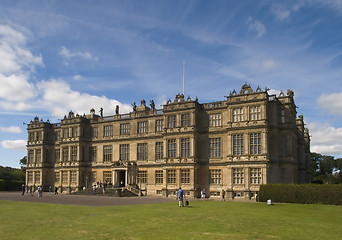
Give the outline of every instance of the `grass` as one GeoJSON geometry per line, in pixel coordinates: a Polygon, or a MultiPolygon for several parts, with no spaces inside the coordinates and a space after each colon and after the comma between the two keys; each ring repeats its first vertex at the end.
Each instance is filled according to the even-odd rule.
{"type": "Polygon", "coordinates": [[[92,207],[22,202],[0,201],[0,239],[150,239],[266,239],[341,239],[342,233],[341,223],[342,219],[342,206],[284,204],[278,204],[269,207],[264,203],[250,203],[207,201],[193,201],[190,208],[178,208],[176,202],[159,204],[104,207],[92,207]]]}

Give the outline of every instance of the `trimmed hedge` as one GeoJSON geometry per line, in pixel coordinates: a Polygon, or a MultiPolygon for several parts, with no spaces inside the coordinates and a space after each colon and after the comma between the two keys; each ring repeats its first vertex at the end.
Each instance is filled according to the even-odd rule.
{"type": "Polygon", "coordinates": [[[268,184],[266,185],[261,185],[258,196],[258,201],[265,202],[270,198],[272,202],[287,203],[292,203],[315,204],[341,205],[342,205],[342,184],[326,184],[322,185],[310,184],[297,185],[293,184],[268,184]]]}
{"type": "Polygon", "coordinates": [[[5,181],[1,179],[0,180],[0,191],[20,191],[21,189],[21,187],[23,183],[22,181],[5,181]]]}

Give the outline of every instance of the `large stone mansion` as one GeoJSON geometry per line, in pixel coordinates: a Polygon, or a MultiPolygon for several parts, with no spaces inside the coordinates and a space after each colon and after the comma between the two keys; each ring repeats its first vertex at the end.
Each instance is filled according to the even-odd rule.
{"type": "Polygon", "coordinates": [[[121,187],[133,192],[139,189],[149,196],[174,196],[180,186],[189,197],[198,197],[203,188],[208,196],[219,196],[222,189],[226,190],[228,198],[253,198],[258,191],[261,184],[276,183],[310,183],[310,166],[309,162],[310,140],[308,129],[304,127],[303,115],[297,117],[293,91],[289,90],[285,95],[282,91],[278,96],[269,94],[267,89],[262,90],[258,87],[255,91],[246,83],[239,92],[233,91],[223,101],[208,103],[199,103],[198,99],[184,98],[183,94],[178,94],[173,101],[168,100],[162,109],[156,109],[153,100],[148,107],[144,99],[139,106],[133,105],[133,111],[127,114],[120,114],[118,106],[112,116],[104,116],[101,108],[99,116],[92,108],[89,115],[78,115],[71,112],[58,123],[44,122],[37,117],[28,124],[26,185],[31,186],[43,185],[46,190],[50,186],[56,186],[60,192],[67,193],[87,188],[98,182],[106,183],[110,186],[121,187]]]}

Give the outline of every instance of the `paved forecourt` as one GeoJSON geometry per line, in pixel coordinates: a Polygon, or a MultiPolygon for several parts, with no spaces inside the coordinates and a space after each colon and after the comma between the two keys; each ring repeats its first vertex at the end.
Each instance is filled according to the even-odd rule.
{"type": "Polygon", "coordinates": [[[58,195],[46,193],[44,192],[42,197],[38,197],[36,193],[31,197],[29,193],[25,193],[23,197],[20,192],[0,192],[0,200],[18,201],[47,203],[56,204],[80,205],[83,206],[108,206],[129,205],[146,204],[150,204],[170,202],[177,202],[174,198],[143,197],[115,197],[92,195],[74,195],[58,194],[58,195]]]}

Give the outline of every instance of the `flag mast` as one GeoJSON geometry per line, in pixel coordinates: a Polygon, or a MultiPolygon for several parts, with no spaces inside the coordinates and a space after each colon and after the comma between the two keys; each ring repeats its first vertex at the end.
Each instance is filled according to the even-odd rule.
{"type": "Polygon", "coordinates": [[[183,95],[184,97],[185,87],[185,76],[184,78],[185,74],[185,62],[183,59],[183,95]]]}

